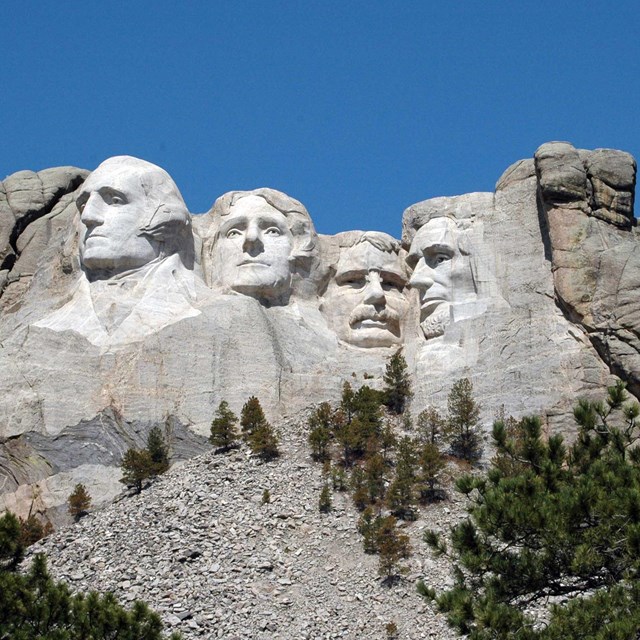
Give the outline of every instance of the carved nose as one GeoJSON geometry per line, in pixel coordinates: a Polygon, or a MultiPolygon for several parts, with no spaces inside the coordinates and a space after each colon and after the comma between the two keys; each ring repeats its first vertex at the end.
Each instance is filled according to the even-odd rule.
{"type": "Polygon", "coordinates": [[[373,305],[385,303],[385,294],[380,282],[379,277],[371,275],[365,289],[365,294],[364,303],[373,305]]]}
{"type": "Polygon", "coordinates": [[[256,250],[260,250],[262,247],[262,243],[259,230],[255,226],[251,225],[245,231],[243,246],[243,251],[250,253],[256,250]]]}
{"type": "Polygon", "coordinates": [[[433,272],[431,268],[424,263],[420,263],[415,269],[409,281],[409,285],[413,288],[420,289],[429,289],[434,283],[433,272]]]}
{"type": "Polygon", "coordinates": [[[92,228],[100,225],[104,223],[104,217],[98,200],[91,195],[90,195],[83,209],[81,216],[81,220],[87,228],[92,228]]]}

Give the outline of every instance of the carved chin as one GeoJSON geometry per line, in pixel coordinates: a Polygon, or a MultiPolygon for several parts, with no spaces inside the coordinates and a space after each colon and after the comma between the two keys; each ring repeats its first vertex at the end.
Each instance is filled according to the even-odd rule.
{"type": "Polygon", "coordinates": [[[425,337],[427,340],[443,335],[450,321],[450,309],[449,304],[441,304],[421,322],[421,327],[425,337]]]}
{"type": "Polygon", "coordinates": [[[230,283],[230,288],[239,293],[256,297],[271,298],[282,295],[288,291],[290,287],[290,277],[276,277],[271,273],[259,274],[261,273],[241,274],[234,282],[230,283]]]}

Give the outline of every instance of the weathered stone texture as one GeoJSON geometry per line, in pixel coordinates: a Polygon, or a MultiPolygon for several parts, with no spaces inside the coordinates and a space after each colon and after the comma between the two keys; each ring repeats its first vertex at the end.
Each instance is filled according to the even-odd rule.
{"type": "Polygon", "coordinates": [[[436,198],[412,205],[403,215],[402,246],[386,235],[354,232],[318,237],[302,203],[271,189],[225,194],[208,215],[189,217],[173,180],[158,167],[123,157],[108,162],[74,194],[87,172],[69,169],[18,173],[0,185],[0,250],[5,251],[0,271],[0,466],[5,504],[25,512],[34,490],[48,509],[60,509],[75,483],[94,473],[93,492],[107,500],[118,490],[119,460],[125,446],[139,445],[151,425],[175,421],[171,444],[182,458],[204,448],[214,411],[224,399],[237,414],[250,395],[257,395],[271,421],[322,401],[338,402],[343,382],[380,387],[387,358],[402,344],[415,392],[410,409],[414,416],[429,404],[443,409],[454,380],[469,376],[483,408],[482,420],[487,430],[499,406],[515,416],[540,412],[548,429],[572,434],[571,408],[578,396],[599,396],[619,375],[640,398],[640,254],[633,210],[636,162],[625,152],[577,150],[567,143],[548,143],[531,158],[514,163],[497,182],[495,192],[436,198]],[[148,246],[136,235],[140,259],[134,269],[122,261],[128,237],[118,226],[119,243],[104,244],[102,220],[138,196],[145,203],[128,211],[131,232],[149,233],[148,246]],[[119,170],[123,165],[149,168],[163,196],[158,206],[119,170]],[[86,248],[110,246],[107,267],[98,252],[83,258],[86,248]],[[177,222],[182,234],[180,244],[162,235],[177,222]],[[166,218],[160,226],[152,223],[158,207],[166,218]]]}

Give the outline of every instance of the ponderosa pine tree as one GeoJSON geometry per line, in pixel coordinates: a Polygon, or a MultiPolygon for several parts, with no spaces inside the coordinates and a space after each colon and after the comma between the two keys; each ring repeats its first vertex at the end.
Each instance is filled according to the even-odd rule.
{"type": "Polygon", "coordinates": [[[429,406],[418,414],[417,421],[417,428],[419,436],[424,442],[428,442],[435,445],[439,437],[444,430],[445,425],[445,421],[434,407],[429,406]]]}
{"type": "Polygon", "coordinates": [[[317,461],[324,461],[328,459],[328,447],[332,437],[333,412],[329,403],[323,402],[312,413],[309,420],[309,428],[310,430],[308,438],[312,451],[312,457],[317,461]]]}
{"type": "Polygon", "coordinates": [[[227,402],[223,400],[220,403],[216,413],[216,417],[212,421],[209,440],[211,444],[222,452],[224,452],[236,446],[238,435],[236,427],[238,420],[237,416],[230,410],[227,402]]]}
{"type": "Polygon", "coordinates": [[[430,442],[426,442],[422,446],[419,453],[419,462],[418,485],[420,502],[424,504],[440,500],[445,498],[445,493],[441,486],[441,478],[446,467],[446,463],[442,454],[436,445],[430,442]]]}
{"type": "Polygon", "coordinates": [[[241,412],[240,425],[241,423],[241,432],[242,437],[248,444],[252,433],[266,422],[266,417],[259,401],[257,397],[251,396],[243,406],[241,412]]]}
{"type": "Polygon", "coordinates": [[[319,509],[320,513],[328,513],[332,510],[332,506],[331,491],[329,486],[326,482],[321,491],[319,499],[319,509]]]}
{"type": "Polygon", "coordinates": [[[403,414],[407,403],[412,396],[410,380],[406,361],[402,353],[402,349],[398,349],[390,358],[387,364],[383,378],[385,384],[383,392],[383,402],[393,414],[403,414]]]}
{"type": "MultiPolygon", "coordinates": [[[[0,519],[0,638],[24,639],[103,640],[114,638],[121,640],[161,640],[163,637],[161,619],[142,602],[136,602],[130,610],[124,609],[111,593],[102,596],[95,592],[73,594],[65,584],[54,582],[47,571],[45,556],[37,553],[25,574],[16,570],[22,551],[18,519],[12,513],[5,513],[0,519]]],[[[180,640],[179,634],[173,634],[170,640],[180,640]]]]}
{"type": "Polygon", "coordinates": [[[455,382],[448,396],[448,413],[444,430],[444,437],[449,444],[453,455],[464,460],[471,462],[477,461],[482,456],[482,448],[481,437],[477,430],[480,412],[480,405],[473,399],[473,387],[470,379],[464,378],[455,382]]]}
{"type": "Polygon", "coordinates": [[[146,449],[150,456],[153,467],[153,475],[160,475],[166,472],[169,468],[169,450],[161,431],[156,424],[150,431],[147,438],[146,449]]]}
{"type": "Polygon", "coordinates": [[[69,496],[67,500],[69,514],[73,517],[76,522],[87,513],[91,505],[92,499],[83,483],[76,484],[73,492],[69,496]]]}
{"type": "Polygon", "coordinates": [[[148,449],[138,450],[134,448],[130,448],[125,453],[120,465],[123,474],[120,481],[128,487],[133,487],[137,494],[141,492],[145,481],[156,475],[156,468],[148,449]]]}
{"type": "Polygon", "coordinates": [[[499,457],[485,477],[464,476],[457,483],[457,489],[470,497],[469,518],[451,529],[450,548],[440,536],[430,531],[424,539],[439,553],[449,553],[455,564],[455,587],[439,595],[422,584],[421,593],[435,600],[455,628],[474,639],[512,638],[516,640],[596,639],[625,640],[636,638],[640,625],[640,438],[637,422],[640,406],[628,403],[622,382],[610,388],[606,402],[579,401],[574,413],[579,429],[577,440],[567,450],[560,435],[544,438],[539,418],[525,418],[519,423],[517,437],[511,437],[504,422],[494,423],[493,436],[499,457]]]}
{"type": "Polygon", "coordinates": [[[399,572],[399,561],[409,556],[411,548],[408,536],[400,532],[396,525],[396,519],[392,516],[389,516],[381,518],[377,532],[377,542],[379,558],[379,575],[383,577],[386,582],[392,582],[399,572]]]}
{"type": "Polygon", "coordinates": [[[416,491],[417,454],[415,442],[409,437],[405,436],[399,441],[398,445],[395,474],[386,494],[386,505],[394,516],[403,520],[414,520],[416,516],[416,504],[417,500],[416,491]]]}

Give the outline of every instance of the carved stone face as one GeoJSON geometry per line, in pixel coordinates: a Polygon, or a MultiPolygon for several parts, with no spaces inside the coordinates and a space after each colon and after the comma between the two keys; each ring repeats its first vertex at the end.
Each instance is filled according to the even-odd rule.
{"type": "Polygon", "coordinates": [[[252,195],[241,198],[232,206],[228,215],[223,217],[215,250],[215,261],[218,277],[223,286],[244,294],[267,299],[278,297],[288,292],[291,282],[290,257],[293,245],[293,240],[286,216],[270,205],[261,197],[252,195]]]}
{"type": "Polygon", "coordinates": [[[81,221],[86,230],[81,240],[81,262],[88,272],[102,272],[107,275],[112,275],[141,267],[159,256],[160,246],[159,242],[141,233],[141,227],[150,219],[154,212],[150,210],[148,200],[138,175],[121,169],[114,169],[105,163],[93,172],[85,182],[82,190],[77,199],[77,206],[81,214],[81,221]]]}
{"type": "Polygon", "coordinates": [[[385,347],[400,343],[402,339],[402,320],[408,309],[408,302],[403,292],[406,281],[402,263],[397,253],[379,249],[365,240],[353,246],[342,248],[336,272],[325,293],[322,307],[330,325],[341,340],[358,347],[385,347]]]}
{"type": "Polygon", "coordinates": [[[475,296],[475,287],[468,257],[461,254],[458,246],[459,232],[454,221],[447,218],[433,218],[418,230],[411,245],[407,261],[413,272],[409,284],[420,292],[420,323],[424,334],[427,339],[442,335],[450,320],[452,303],[467,301],[475,296]]]}

